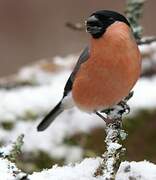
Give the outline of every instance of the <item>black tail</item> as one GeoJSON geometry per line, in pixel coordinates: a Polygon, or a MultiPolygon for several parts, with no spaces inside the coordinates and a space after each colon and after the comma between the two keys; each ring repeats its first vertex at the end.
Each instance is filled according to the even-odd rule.
{"type": "Polygon", "coordinates": [[[63,110],[61,107],[61,100],[54,108],[53,110],[48,113],[48,114],[41,122],[38,126],[37,129],[38,131],[42,131],[46,129],[55,119],[63,110]]]}

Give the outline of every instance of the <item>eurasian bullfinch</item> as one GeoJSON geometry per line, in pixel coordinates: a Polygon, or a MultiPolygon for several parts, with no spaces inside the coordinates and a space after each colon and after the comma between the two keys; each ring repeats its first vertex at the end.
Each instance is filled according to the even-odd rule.
{"type": "Polygon", "coordinates": [[[77,63],[66,84],[64,90],[63,96],[59,103],[54,107],[38,126],[38,131],[43,131],[54,121],[56,117],[66,109],[71,108],[75,105],[81,110],[86,112],[99,114],[103,110],[110,108],[120,102],[123,98],[127,96],[139,77],[141,69],[141,56],[136,42],[133,36],[133,32],[127,19],[122,15],[116,12],[112,11],[105,10],[101,10],[94,13],[87,19],[86,24],[86,29],[89,34],[90,32],[91,38],[90,43],[88,47],[86,47],[80,56],[77,63]]]}

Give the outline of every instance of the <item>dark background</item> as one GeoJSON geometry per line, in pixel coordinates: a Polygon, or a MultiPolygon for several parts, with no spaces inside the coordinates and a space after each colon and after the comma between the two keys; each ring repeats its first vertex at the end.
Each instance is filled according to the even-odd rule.
{"type": "MultiPolygon", "coordinates": [[[[70,0],[12,0],[14,1],[7,0],[0,0],[0,68],[0,76],[4,76],[15,72],[22,66],[43,58],[52,57],[56,55],[64,56],[73,53],[77,53],[84,47],[88,40],[88,35],[84,32],[74,32],[64,26],[67,21],[76,22],[84,22],[85,18],[89,16],[89,14],[98,9],[113,9],[122,13],[124,10],[126,0],[115,1],[113,0],[105,1],[107,0],[78,0],[76,1],[70,0]]],[[[151,0],[146,2],[142,23],[145,28],[144,30],[145,34],[154,35],[156,34],[155,12],[156,0],[151,0]]]]}

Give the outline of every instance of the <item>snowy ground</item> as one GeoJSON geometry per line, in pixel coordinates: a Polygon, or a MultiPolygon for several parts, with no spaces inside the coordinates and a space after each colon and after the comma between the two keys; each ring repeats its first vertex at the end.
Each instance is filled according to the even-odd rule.
{"type": "MultiPolygon", "coordinates": [[[[48,175],[51,179],[60,180],[58,179],[67,180],[71,180],[75,179],[82,180],[104,180],[106,176],[101,176],[93,177],[94,173],[100,164],[101,160],[100,158],[95,158],[97,159],[91,158],[90,158],[83,160],[80,164],[76,164],[75,166],[68,165],[70,166],[59,167],[55,166],[51,169],[47,171],[46,170],[41,173],[35,173],[30,176],[29,176],[31,180],[35,180],[36,179],[41,180],[48,179],[48,175]]],[[[141,161],[143,162],[125,162],[121,163],[121,165],[116,176],[116,180],[155,180],[156,178],[156,165],[153,164],[146,161],[141,161]]]]}
{"type": "MultiPolygon", "coordinates": [[[[61,167],[55,165],[50,169],[41,171],[43,172],[35,172],[31,175],[27,175],[16,168],[15,164],[9,162],[8,160],[4,159],[0,159],[0,180],[18,180],[23,178],[24,177],[30,180],[50,180],[48,179],[55,180],[105,180],[105,176],[94,176],[94,173],[99,166],[102,160],[101,158],[87,158],[82,161],[82,162],[61,167]]],[[[118,180],[155,180],[156,178],[156,165],[153,164],[146,161],[141,161],[143,162],[122,162],[118,171],[115,179],[118,180]]]]}

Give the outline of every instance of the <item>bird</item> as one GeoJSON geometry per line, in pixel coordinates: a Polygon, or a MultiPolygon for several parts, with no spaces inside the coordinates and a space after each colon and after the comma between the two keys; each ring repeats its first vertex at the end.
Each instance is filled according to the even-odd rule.
{"type": "Polygon", "coordinates": [[[82,52],[74,68],[65,85],[63,95],[61,99],[58,103],[45,117],[40,123],[37,128],[38,131],[42,131],[46,129],[63,111],[71,108],[75,106],[82,111],[89,113],[95,113],[101,117],[100,112],[103,112],[103,110],[108,109],[119,103],[123,98],[127,96],[133,87],[136,83],[140,75],[141,67],[141,55],[137,44],[135,39],[133,35],[133,31],[130,24],[124,15],[114,11],[110,10],[98,10],[90,15],[85,22],[86,30],[90,34],[89,44],[82,52]]]}

